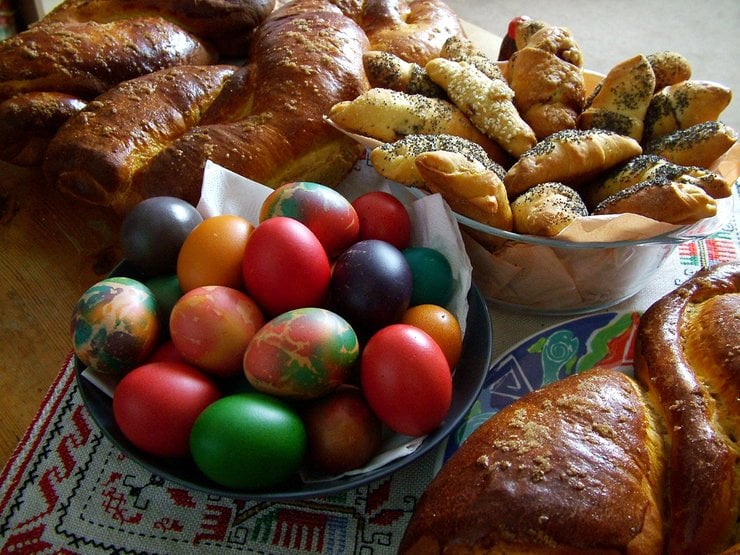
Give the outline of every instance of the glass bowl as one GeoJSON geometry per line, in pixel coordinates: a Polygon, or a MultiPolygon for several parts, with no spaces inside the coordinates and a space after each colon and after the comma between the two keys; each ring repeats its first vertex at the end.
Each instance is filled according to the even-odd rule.
{"type": "Polygon", "coordinates": [[[454,214],[461,227],[465,244],[473,269],[473,280],[490,303],[512,310],[547,315],[566,315],[583,314],[607,308],[629,298],[639,292],[653,277],[679,244],[704,239],[721,230],[730,220],[738,185],[736,181],[731,198],[719,199],[717,215],[654,237],[644,239],[609,242],[578,242],[513,233],[485,225],[459,214],[454,214]]]}

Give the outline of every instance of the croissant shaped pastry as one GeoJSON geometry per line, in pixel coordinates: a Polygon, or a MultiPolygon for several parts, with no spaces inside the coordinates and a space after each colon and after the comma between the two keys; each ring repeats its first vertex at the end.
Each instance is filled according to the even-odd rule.
{"type": "Polygon", "coordinates": [[[586,103],[586,107],[580,115],[578,124],[581,129],[601,128],[611,130],[623,135],[631,137],[640,142],[643,136],[645,116],[655,90],[655,75],[647,58],[643,54],[639,54],[614,66],[600,83],[586,103]]]}
{"type": "Polygon", "coordinates": [[[655,302],[642,317],[637,330],[634,377],[613,369],[597,368],[551,383],[518,399],[482,423],[443,466],[417,503],[400,546],[401,555],[470,554],[579,554],[684,555],[734,553],[740,548],[740,527],[737,520],[740,497],[740,444],[740,261],[703,269],[677,289],[655,302]]]}
{"type": "Polygon", "coordinates": [[[431,79],[445,90],[448,96],[470,119],[475,126],[486,135],[495,141],[509,153],[516,157],[532,147],[537,141],[535,134],[519,114],[513,102],[514,93],[503,79],[491,79],[473,65],[466,62],[457,62],[443,58],[435,58],[426,64],[426,69],[431,79]]]}

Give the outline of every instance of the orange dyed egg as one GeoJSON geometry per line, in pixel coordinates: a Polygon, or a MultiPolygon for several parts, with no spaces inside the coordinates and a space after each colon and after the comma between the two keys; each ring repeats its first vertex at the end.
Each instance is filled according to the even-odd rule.
{"type": "Polygon", "coordinates": [[[242,262],[248,237],[254,228],[252,224],[244,218],[233,215],[219,215],[206,219],[194,228],[185,240],[179,252],[177,263],[177,274],[181,289],[186,292],[201,286],[218,285],[239,289],[243,288],[242,262]]]}

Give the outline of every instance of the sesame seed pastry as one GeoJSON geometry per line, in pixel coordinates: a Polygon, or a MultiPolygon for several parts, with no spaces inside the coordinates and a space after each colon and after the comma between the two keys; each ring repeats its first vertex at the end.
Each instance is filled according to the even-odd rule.
{"type": "Polygon", "coordinates": [[[493,139],[510,154],[517,157],[530,148],[537,142],[535,134],[519,114],[513,102],[514,93],[505,81],[498,79],[491,79],[474,66],[465,62],[456,62],[442,58],[435,58],[426,64],[426,70],[432,80],[445,89],[449,97],[470,119],[476,127],[489,137],[493,139]]]}
{"type": "Polygon", "coordinates": [[[490,58],[471,41],[464,37],[452,36],[444,44],[440,52],[440,57],[457,62],[465,62],[474,66],[491,79],[504,79],[504,76],[498,64],[490,58]]]}
{"type": "Polygon", "coordinates": [[[597,86],[592,95],[587,99],[585,108],[580,116],[578,124],[581,129],[601,128],[608,129],[633,138],[639,142],[642,140],[645,115],[655,90],[655,76],[648,60],[644,55],[639,54],[614,66],[597,86]]]}

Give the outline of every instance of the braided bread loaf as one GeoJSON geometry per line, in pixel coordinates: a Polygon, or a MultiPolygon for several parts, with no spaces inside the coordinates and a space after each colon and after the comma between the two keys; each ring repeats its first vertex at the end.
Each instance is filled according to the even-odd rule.
{"type": "Polygon", "coordinates": [[[157,195],[174,195],[196,203],[200,192],[203,168],[209,159],[237,173],[272,186],[293,180],[313,180],[329,185],[340,183],[363,150],[358,144],[323,121],[333,104],[355,98],[369,88],[363,65],[363,53],[379,46],[423,62],[438,53],[448,36],[463,35],[458,18],[439,0],[370,0],[341,5],[328,0],[294,0],[273,11],[255,30],[245,64],[237,69],[191,121],[187,129],[180,129],[178,120],[156,121],[168,127],[141,134],[150,119],[143,104],[129,94],[108,94],[104,100],[109,106],[105,113],[124,112],[138,117],[112,119],[91,107],[72,118],[50,143],[42,168],[49,182],[84,200],[107,205],[122,213],[141,199],[157,195]],[[110,157],[111,142],[130,145],[125,157],[110,157]],[[89,115],[96,110],[98,120],[93,124],[89,115]],[[133,135],[139,137],[135,145],[127,138],[133,135]],[[396,45],[389,39],[394,36],[402,38],[396,45]],[[374,45],[368,37],[378,37],[379,43],[374,45]],[[112,97],[117,97],[115,105],[109,105],[112,97]],[[413,53],[407,50],[414,43],[413,53]]]}
{"type": "Polygon", "coordinates": [[[0,43],[0,126],[8,132],[3,138],[0,159],[19,165],[39,165],[49,139],[64,122],[87,102],[121,82],[167,68],[180,65],[204,65],[216,63],[222,56],[244,55],[253,30],[273,8],[274,0],[240,0],[235,2],[180,0],[67,0],[29,29],[0,43]]]}
{"type": "Polygon", "coordinates": [[[550,384],[528,394],[501,410],[477,428],[441,469],[418,502],[399,549],[400,554],[591,554],[622,553],[639,555],[737,553],[740,548],[740,447],[737,442],[740,408],[740,263],[732,262],[702,270],[678,288],[653,304],[640,319],[635,348],[635,378],[614,369],[592,369],[550,384]]]}

